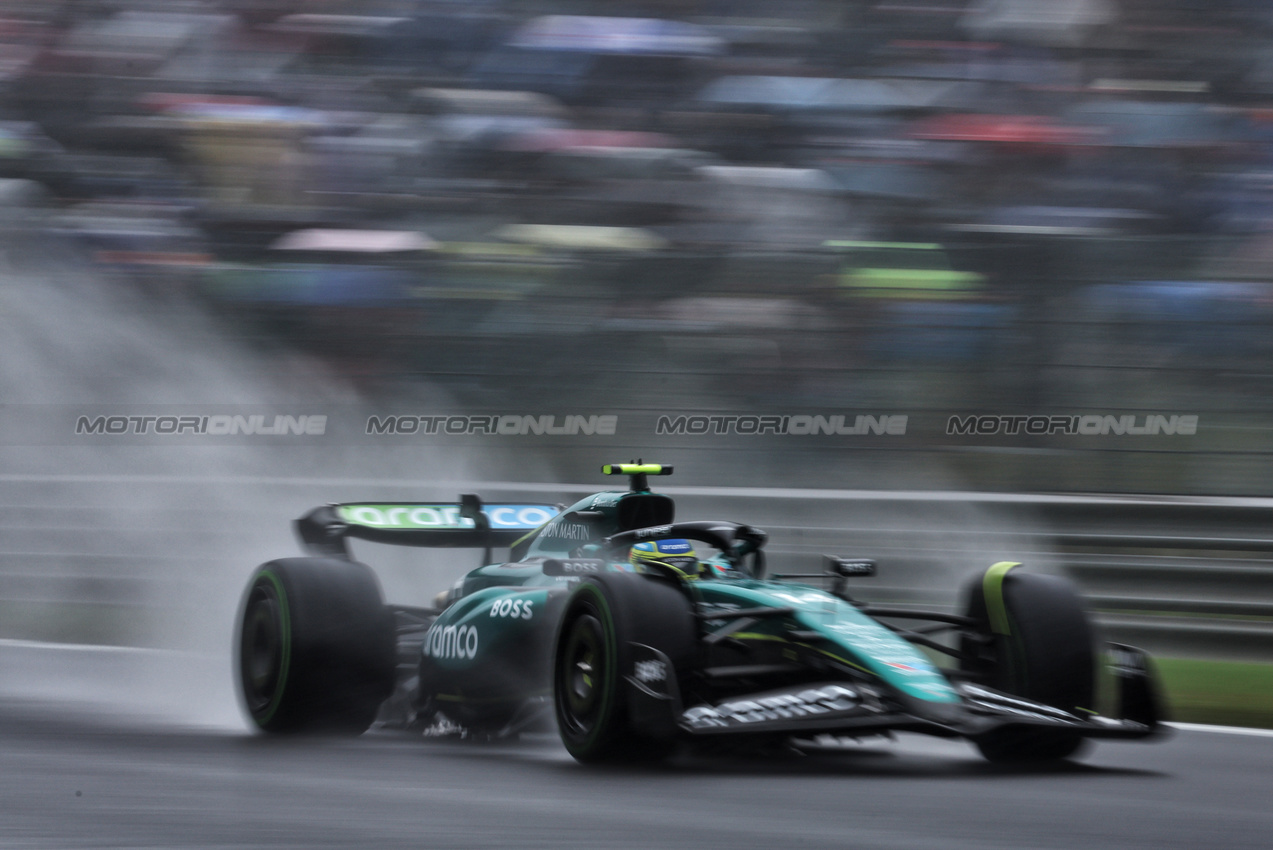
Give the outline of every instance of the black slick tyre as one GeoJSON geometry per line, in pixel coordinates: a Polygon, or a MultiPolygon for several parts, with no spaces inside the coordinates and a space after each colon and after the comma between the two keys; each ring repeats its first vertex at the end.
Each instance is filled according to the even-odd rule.
{"type": "MultiPolygon", "coordinates": [[[[1072,585],[1064,579],[1012,570],[1003,574],[996,590],[993,582],[978,581],[969,588],[964,613],[983,624],[982,641],[965,640],[964,652],[981,656],[964,664],[965,671],[987,686],[1074,713],[1091,709],[1094,697],[1095,656],[1093,628],[1084,603],[1072,585]]],[[[1025,726],[1004,726],[974,740],[983,757],[995,762],[1051,761],[1068,758],[1078,752],[1084,740],[1078,732],[1025,726]]]]}
{"type": "Polygon", "coordinates": [[[293,558],[271,561],[258,568],[248,586],[240,610],[236,650],[238,690],[246,712],[258,728],[269,733],[300,733],[361,734],[373,723],[381,703],[390,695],[395,679],[395,640],[392,614],[384,604],[375,574],[365,565],[340,558],[293,558]]]}
{"type": "Polygon", "coordinates": [[[671,662],[670,678],[693,663],[698,638],[691,605],[679,588],[664,579],[622,574],[608,574],[587,578],[574,590],[564,606],[553,657],[553,694],[557,723],[564,746],[575,759],[588,764],[655,760],[668,755],[676,742],[673,734],[653,736],[635,731],[629,711],[629,692],[625,678],[633,667],[631,643],[641,644],[661,651],[671,662]]]}

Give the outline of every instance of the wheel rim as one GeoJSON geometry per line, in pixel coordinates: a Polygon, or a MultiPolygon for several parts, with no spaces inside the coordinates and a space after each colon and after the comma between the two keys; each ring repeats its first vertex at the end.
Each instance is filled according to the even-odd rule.
{"type": "Polygon", "coordinates": [[[595,617],[585,614],[578,617],[572,624],[558,671],[558,702],[562,709],[562,719],[572,735],[586,735],[597,724],[603,703],[603,693],[608,673],[606,664],[601,624],[595,617]]]}
{"type": "Polygon", "coordinates": [[[260,582],[252,590],[245,610],[241,646],[241,675],[246,701],[252,714],[257,717],[267,710],[274,701],[279,687],[285,656],[281,604],[276,590],[269,582],[260,582]]]}

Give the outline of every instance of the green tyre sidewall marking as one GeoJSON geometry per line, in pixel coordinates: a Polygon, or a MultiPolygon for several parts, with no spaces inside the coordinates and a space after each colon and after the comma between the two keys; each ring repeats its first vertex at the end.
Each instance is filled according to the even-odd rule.
{"type": "Polygon", "coordinates": [[[1008,574],[1014,569],[1021,566],[1020,562],[1003,561],[992,565],[983,576],[982,589],[992,633],[999,636],[1007,665],[1007,680],[1001,683],[1011,690],[1022,691],[1028,687],[1027,676],[1024,663],[1025,653],[1019,631],[1013,628],[1012,619],[1008,611],[1004,594],[1004,582],[1008,574]]]}
{"type": "Polygon", "coordinates": [[[617,669],[617,638],[613,615],[604,593],[596,584],[585,584],[578,591],[579,596],[591,596],[597,608],[607,639],[605,653],[607,672],[602,688],[602,701],[597,713],[597,721],[582,744],[582,749],[593,749],[604,734],[610,731],[608,717],[614,697],[614,693],[617,669]]]}
{"type": "Polygon", "coordinates": [[[279,603],[279,616],[281,656],[278,678],[273,697],[262,714],[254,717],[259,726],[264,727],[273,719],[282,702],[289,676],[291,649],[291,634],[290,613],[287,595],[280,577],[272,570],[263,570],[258,575],[257,581],[266,580],[274,587],[279,603]]]}
{"type": "Polygon", "coordinates": [[[1020,566],[1020,562],[1010,562],[1004,561],[992,565],[983,576],[982,588],[992,633],[1006,636],[1012,633],[1003,593],[1003,583],[1008,573],[1013,569],[1020,566]]]}

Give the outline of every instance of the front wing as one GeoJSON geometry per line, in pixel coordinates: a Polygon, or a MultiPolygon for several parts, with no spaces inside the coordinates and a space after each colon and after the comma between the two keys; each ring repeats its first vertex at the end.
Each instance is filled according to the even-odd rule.
{"type": "Polygon", "coordinates": [[[733,697],[714,704],[683,705],[669,661],[652,647],[633,644],[634,668],[627,677],[632,719],[640,731],[657,736],[676,732],[695,737],[730,735],[868,735],[891,731],[915,731],[945,737],[975,738],[1002,727],[1030,727],[1072,731],[1089,738],[1146,738],[1164,732],[1158,690],[1144,652],[1124,645],[1108,645],[1114,662],[1109,668],[1115,680],[1117,706],[1113,717],[1090,712],[1074,713],[972,683],[956,683],[961,702],[940,704],[897,699],[876,686],[842,681],[813,683],[733,697]]]}

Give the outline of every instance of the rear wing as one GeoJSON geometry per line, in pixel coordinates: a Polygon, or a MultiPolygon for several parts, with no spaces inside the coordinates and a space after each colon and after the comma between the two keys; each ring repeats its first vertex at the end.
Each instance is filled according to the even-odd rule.
{"type": "Polygon", "coordinates": [[[295,530],[304,548],[313,554],[349,556],[347,537],[385,544],[424,547],[489,549],[508,546],[558,515],[561,509],[556,505],[527,503],[501,503],[483,504],[477,495],[465,494],[458,503],[395,503],[387,502],[331,504],[314,509],[295,521],[295,530]]]}

